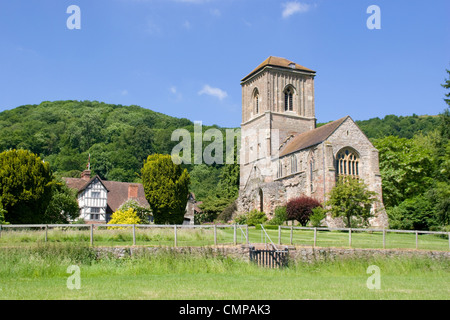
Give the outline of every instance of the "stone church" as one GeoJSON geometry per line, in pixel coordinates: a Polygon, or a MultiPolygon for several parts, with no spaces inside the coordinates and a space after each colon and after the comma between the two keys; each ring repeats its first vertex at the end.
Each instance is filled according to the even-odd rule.
{"type": "MultiPolygon", "coordinates": [[[[314,87],[316,72],[286,59],[271,56],[241,80],[242,92],[242,109],[240,167],[240,194],[238,200],[238,212],[246,212],[255,209],[265,212],[270,218],[277,206],[284,206],[290,199],[303,195],[309,196],[323,202],[327,199],[327,195],[335,185],[338,175],[348,175],[358,177],[364,181],[370,189],[378,194],[378,200],[372,208],[374,215],[370,222],[372,227],[387,227],[387,218],[382,202],[381,177],[379,172],[378,153],[376,149],[349,115],[319,127],[316,127],[314,87]]],[[[343,227],[343,220],[327,217],[325,223],[330,227],[343,227]]]]}

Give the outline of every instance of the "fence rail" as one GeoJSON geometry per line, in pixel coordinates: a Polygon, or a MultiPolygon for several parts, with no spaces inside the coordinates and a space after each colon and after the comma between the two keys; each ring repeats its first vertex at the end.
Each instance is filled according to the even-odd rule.
{"type": "Polygon", "coordinates": [[[415,248],[419,250],[419,234],[440,235],[447,236],[448,240],[448,248],[450,251],[450,232],[436,231],[409,230],[385,229],[376,229],[354,228],[338,228],[316,227],[305,227],[283,226],[278,226],[278,244],[281,244],[281,229],[290,229],[290,242],[291,246],[294,243],[293,238],[293,230],[302,230],[313,231],[313,247],[317,246],[318,236],[318,231],[343,231],[348,233],[348,247],[352,247],[352,233],[382,233],[382,246],[384,250],[386,248],[387,236],[388,233],[392,233],[415,234],[415,248]]]}
{"type": "Polygon", "coordinates": [[[294,226],[278,226],[277,230],[269,229],[262,227],[260,231],[246,225],[197,225],[111,224],[23,224],[21,225],[0,225],[0,245],[14,242],[51,241],[60,241],[55,237],[64,237],[64,233],[69,230],[79,230],[78,234],[66,241],[88,241],[92,246],[96,242],[100,244],[110,244],[115,241],[120,241],[132,244],[181,246],[188,245],[200,246],[204,245],[266,243],[276,247],[274,243],[278,241],[278,245],[289,245],[333,247],[378,248],[396,248],[450,250],[450,232],[433,231],[381,229],[308,227],[294,226]],[[17,240],[13,235],[21,232],[17,229],[28,230],[39,230],[30,235],[24,235],[25,239],[17,240]],[[124,228],[115,238],[111,236],[112,232],[111,227],[124,228]],[[62,233],[56,235],[58,229],[62,233]]]}

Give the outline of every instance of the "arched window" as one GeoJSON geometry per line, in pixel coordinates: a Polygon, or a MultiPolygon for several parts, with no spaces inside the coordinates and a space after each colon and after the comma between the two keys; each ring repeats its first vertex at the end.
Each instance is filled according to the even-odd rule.
{"type": "Polygon", "coordinates": [[[292,155],[290,161],[291,159],[291,174],[297,172],[297,159],[296,155],[292,155]]]}
{"type": "Polygon", "coordinates": [[[284,107],[285,107],[284,111],[293,111],[293,99],[294,91],[292,87],[290,86],[289,86],[284,90],[285,102],[284,107]]]}
{"type": "Polygon", "coordinates": [[[277,177],[277,178],[281,178],[283,175],[283,164],[281,160],[278,161],[277,177]]]}
{"type": "Polygon", "coordinates": [[[255,113],[256,114],[258,114],[260,111],[259,100],[259,92],[257,88],[255,88],[253,92],[253,102],[255,113]]]}
{"type": "Polygon", "coordinates": [[[260,187],[259,192],[259,210],[260,212],[264,212],[264,197],[262,189],[260,187]]]}
{"type": "Polygon", "coordinates": [[[336,159],[336,167],[338,176],[351,176],[358,177],[360,168],[359,167],[359,157],[357,153],[353,150],[349,148],[345,148],[338,152],[336,159]]]}

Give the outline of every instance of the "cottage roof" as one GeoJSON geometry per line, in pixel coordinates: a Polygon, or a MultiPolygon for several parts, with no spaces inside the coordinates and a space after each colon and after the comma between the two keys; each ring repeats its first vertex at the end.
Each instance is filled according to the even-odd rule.
{"type": "Polygon", "coordinates": [[[273,66],[287,69],[294,70],[304,71],[310,73],[315,73],[315,71],[300,65],[284,58],[278,57],[270,56],[265,60],[256,68],[249,74],[240,81],[245,81],[260,70],[267,66],[273,66]]]}
{"type": "Polygon", "coordinates": [[[109,189],[108,196],[108,201],[107,201],[109,209],[113,212],[117,210],[124,202],[130,199],[128,192],[131,185],[136,185],[138,189],[137,198],[130,198],[137,201],[140,204],[138,205],[149,208],[149,204],[145,197],[145,193],[143,185],[139,183],[132,183],[112,181],[103,181],[105,186],[109,189]]]}
{"type": "Polygon", "coordinates": [[[293,137],[281,148],[280,153],[280,157],[284,156],[297,151],[316,145],[326,140],[346,119],[351,118],[348,116],[342,118],[329,123],[322,126],[306,132],[298,134],[293,137]]]}

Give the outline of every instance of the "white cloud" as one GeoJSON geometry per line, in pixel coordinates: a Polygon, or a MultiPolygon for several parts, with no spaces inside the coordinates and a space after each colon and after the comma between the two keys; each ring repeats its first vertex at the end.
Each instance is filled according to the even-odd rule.
{"type": "Polygon", "coordinates": [[[283,18],[287,18],[292,15],[296,13],[303,13],[308,11],[311,9],[311,5],[303,3],[297,2],[287,2],[282,5],[284,8],[282,12],[282,16],[283,18]]]}
{"type": "Polygon", "coordinates": [[[128,91],[125,89],[121,91],[121,95],[124,95],[122,96],[128,95],[128,91]]]}
{"type": "Polygon", "coordinates": [[[187,19],[183,24],[182,26],[186,29],[188,30],[191,29],[191,24],[187,19]]]}
{"type": "Polygon", "coordinates": [[[200,95],[206,94],[217,98],[220,100],[222,100],[227,97],[227,93],[219,88],[214,88],[208,85],[204,85],[202,89],[197,93],[200,95]]]}
{"type": "Polygon", "coordinates": [[[175,101],[181,101],[182,99],[182,95],[178,90],[176,86],[171,86],[169,89],[170,93],[172,94],[172,98],[175,98],[175,101]]]}
{"type": "Polygon", "coordinates": [[[221,14],[220,10],[216,8],[217,9],[211,9],[210,11],[211,15],[218,17],[222,15],[221,14]]]}

